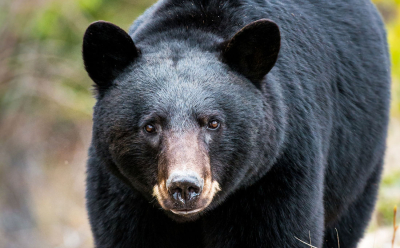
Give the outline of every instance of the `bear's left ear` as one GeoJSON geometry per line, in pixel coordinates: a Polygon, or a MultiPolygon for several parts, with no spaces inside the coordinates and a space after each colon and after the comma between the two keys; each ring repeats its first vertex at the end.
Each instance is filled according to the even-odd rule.
{"type": "Polygon", "coordinates": [[[263,78],[273,67],[277,60],[280,47],[280,32],[277,24],[267,19],[260,19],[247,25],[239,31],[229,40],[224,43],[222,54],[223,61],[233,68],[247,77],[259,87],[260,87],[259,83],[263,78]]]}
{"type": "Polygon", "coordinates": [[[131,37],[121,28],[111,23],[103,21],[98,21],[91,24],[87,29],[84,35],[82,53],[86,70],[91,78],[96,84],[100,90],[106,89],[111,85],[113,81],[121,72],[125,68],[135,60],[139,53],[131,37]]]}

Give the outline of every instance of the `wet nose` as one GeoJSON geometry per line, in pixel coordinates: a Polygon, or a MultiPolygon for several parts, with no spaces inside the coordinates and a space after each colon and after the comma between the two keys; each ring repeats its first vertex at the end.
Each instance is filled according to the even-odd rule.
{"type": "Polygon", "coordinates": [[[196,173],[184,172],[173,172],[167,181],[167,186],[170,196],[177,202],[181,204],[187,205],[195,201],[201,193],[203,186],[203,181],[196,173]]]}

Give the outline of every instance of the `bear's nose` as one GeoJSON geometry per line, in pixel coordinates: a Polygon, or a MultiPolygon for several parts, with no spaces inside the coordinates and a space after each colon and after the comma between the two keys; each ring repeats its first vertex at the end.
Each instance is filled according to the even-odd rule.
{"type": "Polygon", "coordinates": [[[166,185],[170,195],[177,203],[185,205],[186,208],[191,208],[190,203],[194,202],[201,193],[203,186],[203,180],[197,176],[197,173],[179,172],[174,172],[168,179],[166,185]]]}

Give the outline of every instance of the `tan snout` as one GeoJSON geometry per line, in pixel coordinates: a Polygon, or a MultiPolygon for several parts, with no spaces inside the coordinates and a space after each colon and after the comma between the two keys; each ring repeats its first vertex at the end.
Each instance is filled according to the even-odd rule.
{"type": "Polygon", "coordinates": [[[185,216],[195,214],[200,212],[210,204],[215,194],[220,190],[218,182],[212,180],[212,176],[209,156],[203,144],[198,138],[198,134],[191,134],[187,133],[183,135],[168,135],[164,141],[165,149],[159,158],[158,183],[154,187],[153,194],[163,208],[176,214],[185,216]]]}

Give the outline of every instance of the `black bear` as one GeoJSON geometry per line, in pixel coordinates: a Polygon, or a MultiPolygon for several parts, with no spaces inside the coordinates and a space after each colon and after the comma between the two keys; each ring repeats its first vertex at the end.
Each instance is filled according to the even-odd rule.
{"type": "Polygon", "coordinates": [[[368,223],[375,204],[384,155],[390,94],[390,68],[385,30],[380,16],[370,0],[321,1],[317,0],[161,0],[146,11],[131,27],[128,34],[119,27],[104,21],[92,23],[84,34],[83,55],[85,67],[97,90],[97,102],[94,108],[92,144],[89,153],[87,176],[87,207],[96,247],[206,247],[210,248],[245,247],[326,247],[338,247],[338,235],[341,248],[355,248],[368,223]]]}

